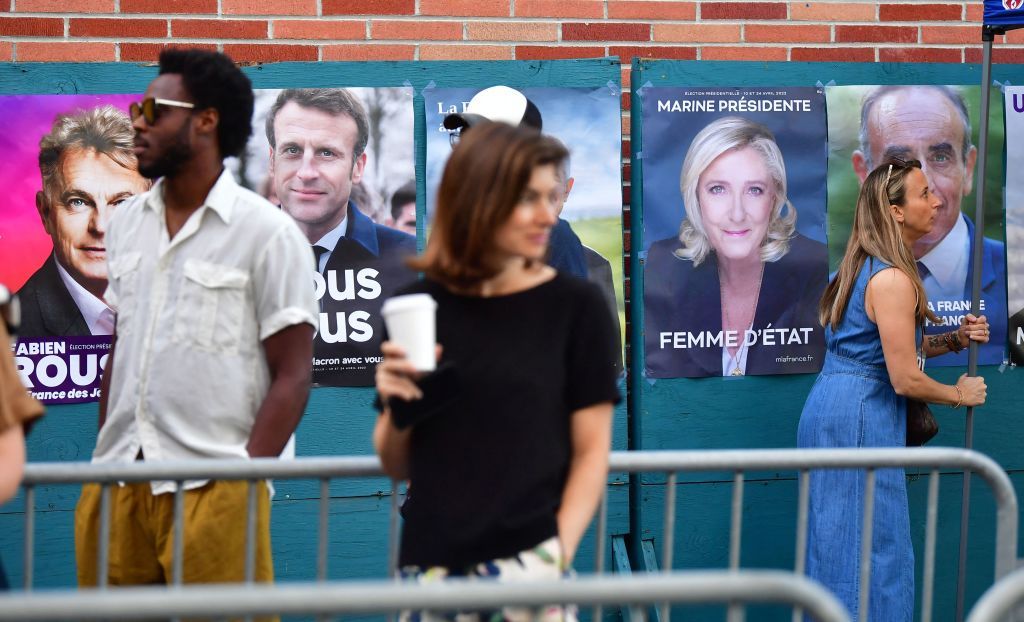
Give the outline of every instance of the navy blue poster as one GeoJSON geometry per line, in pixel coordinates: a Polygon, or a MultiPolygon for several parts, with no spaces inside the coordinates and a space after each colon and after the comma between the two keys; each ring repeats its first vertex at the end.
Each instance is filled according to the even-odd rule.
{"type": "Polygon", "coordinates": [[[824,353],[823,330],[817,321],[817,306],[827,281],[827,253],[825,227],[827,145],[824,94],[820,88],[646,88],[642,92],[644,247],[644,296],[645,374],[651,378],[730,376],[818,372],[824,353]]]}

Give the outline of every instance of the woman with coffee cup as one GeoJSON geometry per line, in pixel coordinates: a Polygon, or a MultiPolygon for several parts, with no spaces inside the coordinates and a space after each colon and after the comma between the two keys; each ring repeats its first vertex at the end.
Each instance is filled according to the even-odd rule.
{"type": "MultiPolygon", "coordinates": [[[[613,405],[619,399],[611,320],[597,286],[558,272],[544,263],[561,190],[557,169],[568,153],[560,143],[533,130],[484,121],[463,134],[444,170],[428,248],[410,265],[426,274],[424,279],[402,289],[398,294],[428,294],[436,301],[437,371],[424,376],[394,341],[382,344],[384,359],[375,372],[381,410],[374,432],[374,444],[386,471],[393,478],[410,480],[410,495],[405,504],[399,564],[404,578],[425,583],[451,576],[516,581],[560,578],[568,566],[605,490],[613,405]]],[[[510,608],[497,612],[475,612],[480,619],[572,619],[570,608],[546,607],[538,611],[510,608]]],[[[461,612],[406,612],[406,619],[445,619],[461,612]]]]}

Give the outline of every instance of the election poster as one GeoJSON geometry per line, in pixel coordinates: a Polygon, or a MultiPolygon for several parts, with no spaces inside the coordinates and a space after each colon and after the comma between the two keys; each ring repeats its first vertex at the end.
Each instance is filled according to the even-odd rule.
{"type": "Polygon", "coordinates": [[[314,344],[313,383],[325,386],[372,386],[383,334],[382,303],[394,290],[418,278],[403,261],[416,253],[416,209],[412,88],[336,88],[257,90],[252,135],[244,157],[227,162],[241,184],[265,196],[291,216],[309,240],[316,265],[311,274],[320,306],[319,325],[314,344]]]}
{"type": "MultiPolygon", "coordinates": [[[[612,314],[618,329],[617,339],[622,353],[625,318],[623,276],[620,91],[610,85],[594,88],[558,87],[528,87],[517,90],[538,109],[542,133],[559,139],[567,148],[571,156],[559,173],[564,186],[558,220],[551,233],[548,263],[562,272],[588,279],[598,285],[603,293],[608,312],[612,314]]],[[[432,88],[424,91],[427,159],[426,166],[426,201],[428,220],[435,211],[438,188],[453,142],[443,124],[444,117],[451,113],[474,112],[469,104],[481,88],[432,88]]],[[[623,369],[621,357],[618,369],[623,369]]]]}
{"type": "Polygon", "coordinates": [[[111,215],[131,197],[147,190],[151,183],[138,174],[132,149],[134,134],[126,110],[136,95],[24,95],[0,97],[0,118],[6,130],[0,133],[0,148],[6,156],[0,164],[0,185],[7,194],[0,208],[0,282],[19,296],[22,322],[13,345],[16,364],[24,384],[35,397],[48,404],[76,403],[99,400],[101,374],[107,359],[115,314],[102,300],[107,283],[104,235],[111,215]]]}
{"type": "Polygon", "coordinates": [[[1007,86],[1004,93],[1005,103],[1007,171],[1005,188],[1006,204],[1007,282],[1008,288],[1009,344],[1011,362],[1024,366],[1024,179],[1016,172],[1024,170],[1024,87],[1007,86]]]}
{"type": "Polygon", "coordinates": [[[824,355],[824,332],[817,319],[818,302],[827,282],[827,252],[825,232],[826,131],[824,91],[815,87],[721,88],[646,87],[642,91],[644,245],[642,249],[644,287],[643,304],[645,373],[648,378],[704,377],[808,373],[819,371],[824,355]]]}
{"type": "MultiPolygon", "coordinates": [[[[845,250],[861,181],[888,157],[920,160],[931,192],[940,202],[932,231],[916,242],[913,249],[931,309],[939,318],[941,323],[926,322],[926,334],[944,333],[956,328],[971,309],[974,256],[977,146],[980,121],[980,87],[917,85],[859,86],[830,86],[827,91],[829,138],[828,193],[830,263],[835,270],[845,250]]],[[[980,364],[1001,364],[1007,339],[1007,304],[1002,187],[1004,128],[1002,111],[995,105],[990,113],[984,231],[981,270],[981,313],[986,316],[991,327],[990,343],[979,347],[980,364]]],[[[967,366],[968,350],[949,354],[928,361],[929,366],[967,366]]]]}

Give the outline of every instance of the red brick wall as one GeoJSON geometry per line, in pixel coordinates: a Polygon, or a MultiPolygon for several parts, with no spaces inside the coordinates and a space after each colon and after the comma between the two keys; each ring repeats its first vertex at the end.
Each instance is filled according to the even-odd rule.
{"type": "MultiPolygon", "coordinates": [[[[532,59],[589,57],[611,55],[677,59],[969,62],[980,61],[981,0],[949,1],[938,0],[793,2],[778,0],[755,1],[620,0],[0,0],[5,6],[0,18],[0,61],[153,61],[160,46],[172,42],[216,46],[242,62],[345,60],[532,59]]],[[[996,61],[1019,62],[1024,58],[1024,31],[1009,34],[996,49],[996,61]]]]}

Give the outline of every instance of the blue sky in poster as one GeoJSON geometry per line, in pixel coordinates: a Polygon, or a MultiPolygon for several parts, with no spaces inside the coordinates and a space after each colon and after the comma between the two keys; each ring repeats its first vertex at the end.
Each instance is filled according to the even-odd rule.
{"type": "Polygon", "coordinates": [[[825,242],[827,146],[824,96],[822,90],[814,87],[715,89],[671,87],[644,88],[642,113],[643,131],[642,153],[644,230],[643,250],[647,250],[652,242],[677,235],[684,213],[684,205],[680,194],[679,181],[681,166],[693,137],[709,123],[723,116],[741,116],[765,125],[773,132],[784,159],[787,172],[788,196],[798,213],[797,228],[800,233],[814,240],[825,242]],[[708,111],[694,112],[658,111],[658,102],[708,101],[743,100],[749,101],[810,100],[810,112],[732,112],[708,111]]]}

